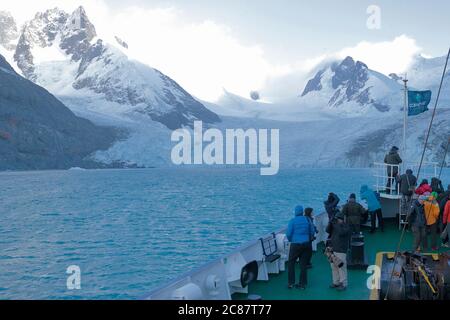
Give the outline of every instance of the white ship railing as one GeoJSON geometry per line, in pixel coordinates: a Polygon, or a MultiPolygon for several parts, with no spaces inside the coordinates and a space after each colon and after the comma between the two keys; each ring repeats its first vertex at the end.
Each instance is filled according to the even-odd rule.
{"type": "MultiPolygon", "coordinates": [[[[285,265],[288,259],[289,253],[289,245],[285,235],[286,227],[273,233],[267,235],[259,239],[251,241],[228,254],[201,267],[188,272],[173,280],[157,288],[140,299],[149,300],[231,300],[233,293],[248,293],[248,287],[241,287],[241,281],[243,267],[254,261],[258,263],[258,275],[256,280],[261,281],[269,281],[269,274],[276,274],[285,271],[285,265]],[[278,248],[277,252],[280,256],[279,260],[272,262],[266,261],[260,240],[274,235],[278,248]]],[[[328,235],[325,230],[328,220],[328,215],[324,213],[314,216],[314,223],[319,231],[313,244],[313,250],[317,250],[317,244],[326,241],[328,235]]]]}
{"type": "MultiPolygon", "coordinates": [[[[400,175],[405,173],[407,169],[411,169],[416,177],[419,166],[419,163],[413,163],[408,162],[397,165],[392,165],[384,163],[374,163],[374,173],[375,181],[374,190],[379,194],[382,199],[381,203],[384,214],[392,215],[399,214],[399,230],[407,223],[407,214],[406,210],[409,206],[408,202],[402,205],[402,203],[405,199],[402,200],[402,196],[397,177],[393,174],[397,172],[400,175]],[[398,201],[394,203],[391,201],[398,201]]],[[[438,163],[434,162],[424,162],[422,165],[420,175],[419,177],[420,181],[417,181],[417,186],[423,179],[427,179],[430,183],[432,177],[437,177],[438,171],[438,163]]]]}
{"type": "MultiPolygon", "coordinates": [[[[401,197],[398,181],[394,175],[395,171],[400,175],[405,173],[407,169],[411,169],[414,175],[417,175],[417,171],[419,167],[419,163],[412,163],[408,162],[397,165],[391,165],[389,164],[376,162],[374,165],[374,172],[375,182],[374,189],[383,197],[396,199],[401,197]],[[389,179],[391,183],[388,184],[389,179]]],[[[430,183],[431,177],[437,177],[438,171],[438,163],[434,162],[424,162],[422,165],[421,171],[419,179],[427,179],[430,183]]],[[[419,185],[420,181],[417,182],[419,185]]]]}

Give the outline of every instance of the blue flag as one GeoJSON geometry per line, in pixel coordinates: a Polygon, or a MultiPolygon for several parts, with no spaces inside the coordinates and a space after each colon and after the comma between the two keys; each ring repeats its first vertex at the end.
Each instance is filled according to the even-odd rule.
{"type": "Polygon", "coordinates": [[[432,93],[429,89],[428,91],[408,91],[408,116],[412,116],[417,115],[424,112],[428,110],[428,106],[431,100],[431,97],[432,93]]]}

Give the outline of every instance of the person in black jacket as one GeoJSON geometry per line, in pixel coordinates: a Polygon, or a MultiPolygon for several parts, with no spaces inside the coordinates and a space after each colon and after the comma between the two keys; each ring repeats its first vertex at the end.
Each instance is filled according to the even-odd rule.
{"type": "Polygon", "coordinates": [[[338,291],[342,291],[346,289],[348,284],[347,275],[347,253],[349,248],[350,236],[350,227],[344,221],[344,216],[340,211],[335,217],[328,225],[325,231],[330,234],[329,246],[332,250],[335,256],[340,259],[343,263],[341,268],[337,267],[334,263],[330,263],[332,271],[332,276],[333,282],[330,286],[330,288],[334,288],[338,290],[338,291]]]}
{"type": "Polygon", "coordinates": [[[337,206],[340,200],[340,199],[336,194],[331,192],[331,194],[330,192],[326,201],[324,201],[324,206],[329,218],[329,221],[331,221],[336,213],[338,212],[337,206]]]}
{"type": "Polygon", "coordinates": [[[345,218],[346,223],[348,224],[350,228],[353,233],[360,233],[360,228],[362,217],[366,211],[363,206],[359,204],[356,200],[356,196],[353,192],[349,197],[348,201],[342,208],[342,212],[345,218]]]}
{"type": "Polygon", "coordinates": [[[401,175],[398,179],[398,182],[400,186],[400,192],[402,196],[401,203],[402,212],[406,215],[411,204],[411,200],[414,193],[415,188],[417,185],[417,178],[413,175],[413,171],[411,169],[407,169],[405,174],[401,175]]]}
{"type": "Polygon", "coordinates": [[[392,190],[392,189],[396,189],[397,185],[396,185],[394,181],[398,174],[398,165],[402,163],[402,159],[398,153],[398,147],[394,146],[393,146],[389,152],[385,157],[384,159],[384,163],[388,165],[387,168],[387,174],[388,176],[386,189],[386,193],[390,194],[392,190]],[[395,188],[392,188],[392,184],[395,184],[395,188]]]}
{"type": "Polygon", "coordinates": [[[443,187],[442,182],[439,178],[435,177],[434,176],[431,180],[431,185],[432,191],[437,193],[438,195],[444,192],[444,188],[443,187]]]}
{"type": "Polygon", "coordinates": [[[410,210],[407,218],[412,230],[414,237],[413,251],[420,252],[422,248],[426,248],[426,221],[424,209],[424,201],[428,199],[428,197],[423,195],[418,198],[420,199],[415,200],[410,210]]]}

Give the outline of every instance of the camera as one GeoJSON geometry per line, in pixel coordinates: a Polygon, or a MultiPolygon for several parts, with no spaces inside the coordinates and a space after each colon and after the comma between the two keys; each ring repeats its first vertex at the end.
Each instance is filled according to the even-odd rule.
{"type": "Polygon", "coordinates": [[[324,253],[330,263],[334,265],[338,268],[342,268],[344,266],[344,262],[334,254],[334,252],[330,247],[326,247],[324,251],[324,253]]]}

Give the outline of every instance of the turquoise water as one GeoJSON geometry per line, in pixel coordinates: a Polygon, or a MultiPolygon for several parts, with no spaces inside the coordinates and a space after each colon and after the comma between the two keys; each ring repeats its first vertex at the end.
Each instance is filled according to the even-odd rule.
{"type": "MultiPolygon", "coordinates": [[[[140,297],[159,285],[193,268],[220,256],[244,243],[285,225],[292,215],[292,208],[298,204],[314,207],[317,212],[322,211],[322,202],[329,191],[336,191],[343,200],[352,192],[357,192],[362,183],[374,184],[370,169],[305,169],[285,170],[274,176],[260,176],[258,169],[231,169],[170,169],[9,172],[0,173],[1,190],[0,201],[0,299],[132,299],[140,297]],[[68,290],[66,268],[71,265],[78,265],[81,270],[81,290],[68,290]]],[[[444,181],[449,182],[450,172],[445,171],[444,181]]]]}

